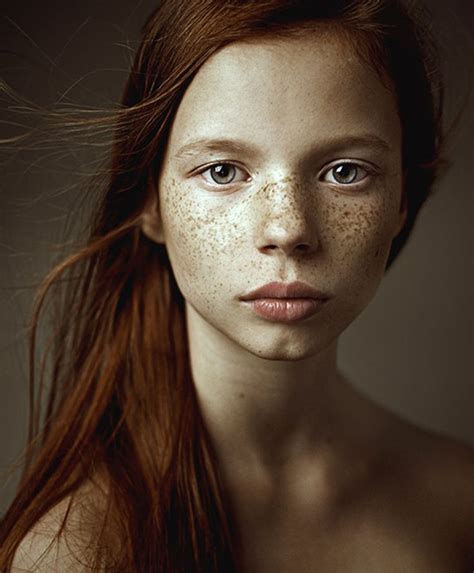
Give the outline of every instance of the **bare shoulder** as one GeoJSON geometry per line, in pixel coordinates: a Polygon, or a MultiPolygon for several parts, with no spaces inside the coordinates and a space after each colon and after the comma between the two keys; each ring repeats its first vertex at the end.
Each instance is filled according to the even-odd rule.
{"type": "Polygon", "coordinates": [[[80,560],[84,555],[70,547],[70,536],[66,528],[59,536],[59,533],[71,502],[69,496],[55,506],[39,521],[35,525],[24,538],[18,547],[13,561],[12,572],[17,573],[26,571],[42,573],[50,572],[54,573],[62,571],[81,572],[86,570],[80,567],[80,560]]]}
{"type": "Polygon", "coordinates": [[[420,456],[417,471],[419,482],[429,496],[436,498],[438,511],[462,526],[470,533],[474,549],[474,448],[467,444],[456,439],[430,432],[424,432],[418,444],[424,447],[424,455],[420,456]]]}
{"type": "Polygon", "coordinates": [[[42,517],[25,536],[16,551],[12,566],[12,573],[28,572],[41,573],[83,573],[91,571],[91,564],[97,552],[97,525],[100,511],[105,511],[106,504],[104,492],[97,483],[88,481],[73,494],[63,499],[42,517]]]}
{"type": "Polygon", "coordinates": [[[453,557],[453,563],[458,562],[464,567],[474,567],[474,448],[460,440],[416,427],[408,423],[400,422],[394,432],[390,452],[393,462],[390,466],[398,487],[393,488],[397,493],[394,499],[406,516],[410,516],[409,521],[424,529],[433,546],[440,550],[444,547],[453,557]]]}
{"type": "Polygon", "coordinates": [[[399,433],[394,433],[394,437],[399,440],[396,446],[402,469],[406,463],[406,468],[413,470],[410,474],[415,481],[424,487],[428,493],[431,492],[439,496],[439,501],[448,504],[452,501],[457,507],[460,501],[466,502],[466,509],[469,502],[474,504],[474,448],[461,440],[432,431],[420,428],[404,421],[399,421],[401,428],[399,433]]]}

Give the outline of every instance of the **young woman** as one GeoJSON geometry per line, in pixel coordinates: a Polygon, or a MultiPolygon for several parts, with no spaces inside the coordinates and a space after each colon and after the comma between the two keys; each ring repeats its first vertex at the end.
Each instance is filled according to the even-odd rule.
{"type": "Polygon", "coordinates": [[[254,572],[470,572],[474,542],[474,456],[468,447],[411,426],[358,394],[336,365],[338,338],[371,301],[383,276],[404,246],[436,175],[441,142],[441,93],[430,40],[401,3],[394,0],[328,1],[282,0],[163,0],[147,23],[116,121],[109,183],[101,200],[87,244],[49,274],[40,296],[34,326],[50,288],[67,277],[68,291],[54,294],[63,304],[54,339],[50,400],[41,432],[33,422],[31,454],[21,486],[2,524],[1,571],[254,572]]]}

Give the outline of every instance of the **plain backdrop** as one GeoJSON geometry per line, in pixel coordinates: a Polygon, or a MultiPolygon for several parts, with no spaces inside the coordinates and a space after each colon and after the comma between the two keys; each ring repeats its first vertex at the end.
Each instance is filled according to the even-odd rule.
{"type": "MultiPolygon", "coordinates": [[[[370,397],[419,425],[474,443],[473,276],[472,254],[473,214],[473,144],[474,112],[469,92],[472,81],[474,5],[471,0],[430,0],[434,28],[440,40],[447,83],[447,118],[449,124],[461,107],[465,109],[450,139],[448,154],[453,164],[424,208],[405,250],[384,279],[373,302],[342,336],[340,343],[340,368],[370,397]]],[[[1,151],[0,194],[0,472],[5,472],[25,445],[28,397],[26,335],[35,286],[59,254],[55,245],[63,241],[65,221],[78,219],[84,174],[94,169],[95,152],[56,144],[41,150],[1,151]]],[[[118,102],[142,24],[156,3],[150,0],[92,0],[77,2],[57,0],[2,2],[0,25],[0,77],[24,96],[45,107],[54,103],[111,108],[118,102]]],[[[19,105],[13,114],[6,99],[1,102],[0,138],[15,133],[13,122],[31,125],[36,121],[19,105]]],[[[18,472],[0,483],[0,513],[4,511],[14,493],[18,472]]]]}

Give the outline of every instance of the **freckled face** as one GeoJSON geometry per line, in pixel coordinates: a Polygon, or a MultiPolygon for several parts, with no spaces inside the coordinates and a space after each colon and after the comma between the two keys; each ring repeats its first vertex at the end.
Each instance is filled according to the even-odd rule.
{"type": "Polygon", "coordinates": [[[331,36],[314,34],[304,38],[231,44],[210,58],[200,70],[184,95],[172,127],[159,182],[159,201],[164,237],[175,277],[186,302],[188,319],[194,323],[193,335],[212,333],[254,354],[271,359],[298,360],[315,354],[330,345],[370,302],[382,278],[391,243],[404,220],[400,212],[401,190],[401,132],[394,97],[370,67],[360,61],[352,49],[331,36]],[[239,297],[268,282],[301,280],[332,296],[320,311],[308,319],[289,324],[273,322],[256,315],[239,297]],[[232,140],[239,145],[197,143],[204,140],[232,140]]]}

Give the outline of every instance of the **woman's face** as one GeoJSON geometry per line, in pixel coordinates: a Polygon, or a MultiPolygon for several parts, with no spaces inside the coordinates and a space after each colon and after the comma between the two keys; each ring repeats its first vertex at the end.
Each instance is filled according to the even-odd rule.
{"type": "Polygon", "coordinates": [[[186,301],[187,311],[200,316],[201,322],[253,354],[270,359],[298,360],[312,355],[331,344],[370,302],[382,278],[391,243],[405,221],[400,209],[402,186],[401,155],[401,131],[394,97],[370,67],[360,61],[353,50],[332,35],[315,33],[302,38],[230,44],[208,60],[198,73],[184,95],[172,127],[159,182],[159,204],[163,236],[178,285],[186,301]],[[291,324],[273,321],[260,317],[238,297],[272,281],[290,283],[299,279],[331,296],[317,314],[291,324]]]}

